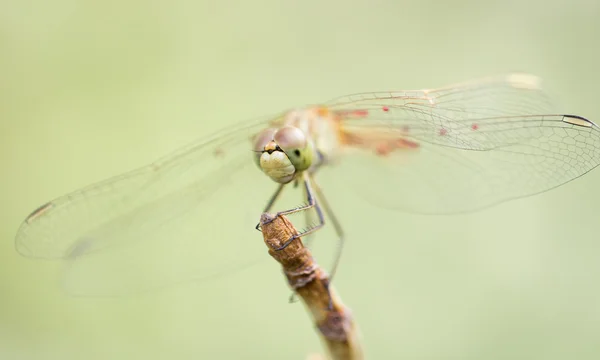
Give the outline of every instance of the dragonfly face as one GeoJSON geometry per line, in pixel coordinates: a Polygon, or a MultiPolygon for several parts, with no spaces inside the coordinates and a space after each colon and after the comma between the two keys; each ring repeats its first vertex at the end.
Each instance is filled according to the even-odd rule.
{"type": "Polygon", "coordinates": [[[266,129],[257,136],[254,146],[258,164],[263,172],[276,182],[283,184],[289,183],[303,171],[307,170],[312,164],[314,150],[313,149],[312,142],[304,132],[298,128],[293,126],[284,126],[279,129],[266,129]]]}

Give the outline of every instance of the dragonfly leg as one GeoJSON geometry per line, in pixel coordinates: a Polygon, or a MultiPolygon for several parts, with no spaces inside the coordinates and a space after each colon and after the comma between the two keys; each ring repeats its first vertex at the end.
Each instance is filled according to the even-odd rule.
{"type": "MultiPolygon", "coordinates": [[[[311,198],[315,200],[315,207],[320,220],[320,226],[322,227],[324,223],[323,215],[320,209],[319,203],[316,202],[316,198],[312,192],[313,187],[314,185],[314,190],[327,215],[331,221],[338,236],[338,247],[334,259],[334,263],[330,272],[329,277],[325,283],[326,289],[329,299],[327,309],[329,311],[333,310],[333,300],[330,291],[330,284],[336,272],[341,256],[345,239],[344,231],[340,223],[331,208],[317,182],[313,181],[312,174],[308,176],[309,183],[305,187],[305,194],[310,205],[311,201],[311,198]]],[[[287,241],[282,247],[283,248],[296,238],[308,234],[308,232],[304,232],[293,238],[287,241]]],[[[288,302],[293,303],[298,300],[295,293],[292,293],[288,302]]],[[[310,232],[318,231],[318,228],[316,228],[310,232]]]]}
{"type": "Polygon", "coordinates": [[[303,231],[287,240],[283,245],[278,248],[274,248],[275,251],[280,251],[284,249],[294,240],[301,237],[315,232],[320,229],[324,226],[325,220],[321,209],[313,192],[311,178],[309,174],[305,172],[303,175],[303,178],[307,196],[307,204],[302,206],[297,207],[293,209],[288,210],[279,212],[276,215],[276,217],[295,213],[308,210],[314,208],[318,216],[319,224],[311,227],[303,231]]]}
{"type": "Polygon", "coordinates": [[[338,244],[334,258],[334,262],[331,269],[329,276],[330,282],[334,278],[341,256],[345,242],[345,234],[340,222],[339,222],[326,198],[318,184],[315,181],[314,185],[316,193],[323,207],[328,218],[330,219],[338,238],[338,244]]]}
{"type": "MultiPolygon", "coordinates": [[[[269,212],[272,207],[281,193],[283,189],[286,184],[279,184],[279,186],[266,205],[262,213],[269,212]]],[[[256,225],[255,229],[261,232],[260,227],[260,222],[256,225]]]]}
{"type": "Polygon", "coordinates": [[[329,297],[328,310],[333,310],[333,303],[331,295],[329,286],[335,275],[341,256],[345,242],[345,234],[340,222],[339,222],[319,185],[315,181],[314,185],[316,193],[319,198],[327,216],[330,220],[338,237],[338,244],[334,258],[334,262],[331,268],[329,275],[329,279],[326,283],[326,289],[329,297]]]}

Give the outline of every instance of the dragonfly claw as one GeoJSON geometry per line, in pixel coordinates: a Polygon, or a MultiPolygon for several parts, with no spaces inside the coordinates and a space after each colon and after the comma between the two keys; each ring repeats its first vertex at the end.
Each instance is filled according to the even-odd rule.
{"type": "Polygon", "coordinates": [[[261,232],[262,232],[261,225],[265,225],[269,224],[275,220],[276,218],[280,216],[280,215],[278,212],[274,217],[266,221],[257,223],[257,226],[256,224],[255,229],[261,232]]]}

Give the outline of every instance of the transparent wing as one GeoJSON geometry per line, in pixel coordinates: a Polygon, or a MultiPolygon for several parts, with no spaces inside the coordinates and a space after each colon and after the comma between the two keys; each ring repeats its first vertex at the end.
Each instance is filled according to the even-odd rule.
{"type": "Polygon", "coordinates": [[[266,250],[259,234],[254,228],[264,206],[275,186],[256,166],[250,138],[267,125],[271,118],[244,124],[201,140],[147,166],[60,197],[35,210],[22,224],[16,237],[16,248],[24,256],[39,258],[62,259],[68,267],[63,281],[67,291],[77,295],[110,296],[150,290],[180,282],[207,278],[248,266],[264,256],[266,250]]]}
{"type": "Polygon", "coordinates": [[[336,99],[329,104],[343,118],[341,129],[342,137],[348,147],[358,149],[351,158],[339,165],[341,175],[372,203],[385,207],[417,213],[434,214],[468,212],[509,200],[546,191],[579,177],[600,164],[600,130],[597,125],[581,117],[562,114],[556,111],[554,103],[542,89],[540,78],[526,74],[511,74],[472,81],[439,89],[397,92],[364,93],[336,99]]]}

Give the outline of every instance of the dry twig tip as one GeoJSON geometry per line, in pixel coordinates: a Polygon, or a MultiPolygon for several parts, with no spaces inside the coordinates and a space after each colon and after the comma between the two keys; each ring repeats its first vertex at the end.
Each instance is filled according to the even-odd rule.
{"type": "Polygon", "coordinates": [[[264,212],[261,217],[260,222],[265,243],[269,249],[269,254],[281,264],[289,285],[301,299],[310,312],[323,341],[332,359],[337,360],[356,360],[363,359],[363,354],[359,342],[358,329],[352,318],[351,311],[341,301],[330,284],[328,276],[315,262],[309,250],[304,247],[300,238],[293,241],[284,249],[277,251],[284,243],[298,232],[285,216],[273,217],[275,216],[264,212]]]}

